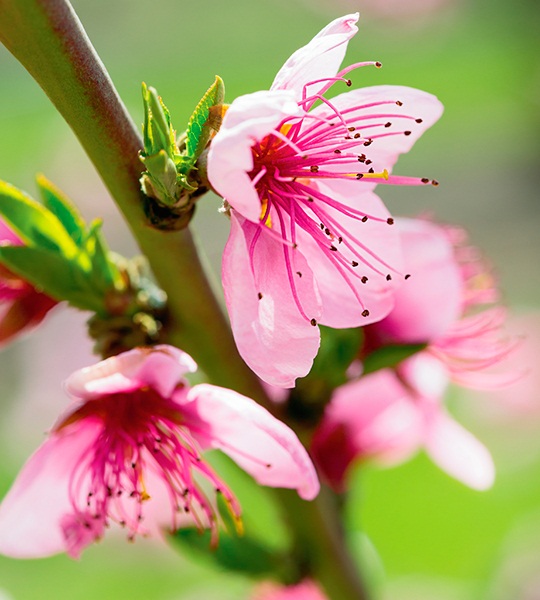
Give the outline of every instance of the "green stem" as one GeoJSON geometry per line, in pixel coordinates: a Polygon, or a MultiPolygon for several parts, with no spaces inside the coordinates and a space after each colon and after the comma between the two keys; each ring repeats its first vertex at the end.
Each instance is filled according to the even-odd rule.
{"type": "MultiPolygon", "coordinates": [[[[191,233],[187,229],[180,232],[161,232],[147,226],[139,183],[142,166],[137,156],[142,146],[140,137],[73,9],[67,0],[0,0],[0,39],[36,80],[76,134],[126,219],[142,251],[148,259],[159,284],[167,294],[171,318],[168,340],[192,354],[213,383],[232,388],[270,407],[270,403],[258,380],[239,356],[227,322],[205,276],[191,233]]],[[[365,600],[366,596],[342,542],[338,514],[325,494],[311,503],[302,502],[295,493],[282,491],[278,494],[285,513],[289,515],[297,542],[303,547],[310,564],[308,571],[321,580],[330,598],[337,600],[365,600]]]]}
{"type": "Polygon", "coordinates": [[[315,577],[327,592],[329,597],[336,600],[368,600],[370,597],[358,569],[358,562],[353,560],[348,550],[339,509],[337,505],[338,500],[331,490],[323,486],[315,502],[303,502],[294,491],[279,489],[275,490],[280,503],[286,509],[285,518],[294,535],[297,561],[301,568],[305,564],[306,575],[315,577]]]}

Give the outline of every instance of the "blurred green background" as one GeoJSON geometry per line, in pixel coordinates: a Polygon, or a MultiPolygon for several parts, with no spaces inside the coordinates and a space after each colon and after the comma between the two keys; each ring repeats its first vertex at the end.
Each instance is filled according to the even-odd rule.
{"type": "MultiPolygon", "coordinates": [[[[432,177],[441,181],[441,187],[378,189],[396,215],[429,211],[444,221],[462,224],[495,264],[505,298],[515,312],[530,313],[539,309],[540,271],[538,136],[540,122],[539,3],[535,0],[434,0],[428,1],[384,0],[207,0],[199,3],[182,0],[80,0],[72,2],[136,122],[142,122],[141,80],[158,88],[180,128],[216,73],[224,78],[229,102],[240,94],[267,88],[284,60],[333,18],[358,9],[361,13],[360,34],[350,43],[346,61],[381,60],[383,70],[364,69],[353,74],[353,85],[398,84],[421,88],[438,95],[447,108],[443,117],[397,165],[396,173],[432,177]]],[[[437,470],[423,455],[394,470],[365,469],[355,474],[347,512],[353,548],[370,564],[373,580],[384,600],[540,600],[540,396],[531,392],[527,398],[485,398],[453,391],[453,411],[492,451],[498,467],[498,481],[489,493],[472,492],[437,470]]],[[[86,551],[78,563],[61,556],[41,561],[16,561],[0,557],[0,600],[81,600],[92,598],[227,600],[247,597],[250,582],[183,558],[164,544],[140,540],[129,546],[120,536],[112,537],[86,551]]],[[[0,47],[0,177],[34,194],[34,174],[41,170],[78,202],[87,217],[105,217],[105,230],[114,249],[130,255],[137,251],[97,175],[70,131],[31,78],[5,50],[0,47]]],[[[89,343],[84,336],[84,316],[59,310],[36,333],[3,351],[0,363],[0,497],[6,491],[25,458],[37,445],[66,402],[59,382],[73,370],[92,362],[89,343]]],[[[194,226],[216,272],[229,226],[217,213],[218,199],[206,198],[199,205],[194,226]]],[[[268,509],[258,516],[259,526],[278,537],[268,509]]],[[[239,495],[250,493],[248,486],[239,482],[239,495]]],[[[538,356],[533,356],[532,370],[538,369],[538,356]]],[[[522,321],[522,330],[534,330],[522,321]]]]}

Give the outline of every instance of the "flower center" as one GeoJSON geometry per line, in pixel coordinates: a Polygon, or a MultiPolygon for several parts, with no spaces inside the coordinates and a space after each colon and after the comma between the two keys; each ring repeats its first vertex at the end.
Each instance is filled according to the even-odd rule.
{"type": "Polygon", "coordinates": [[[399,110],[404,104],[396,98],[341,108],[341,101],[334,103],[324,97],[323,92],[337,81],[346,81],[342,75],[359,64],[345,70],[335,78],[311,82],[304,87],[303,99],[298,103],[304,114],[285,119],[276,129],[252,146],[254,168],[249,174],[261,201],[260,228],[251,245],[251,260],[261,231],[277,238],[282,244],[291,289],[298,308],[305,319],[316,325],[316,321],[307,315],[300,302],[295,275],[301,275],[295,265],[295,250],[310,238],[333,265],[358,300],[362,316],[368,317],[370,312],[363,302],[358,290],[358,283],[367,284],[372,279],[390,281],[397,271],[356,235],[352,233],[354,222],[366,223],[370,220],[371,227],[392,225],[394,221],[382,213],[378,215],[362,209],[362,195],[358,193],[358,204],[343,201],[343,192],[333,193],[332,182],[340,180],[362,184],[379,182],[388,183],[424,184],[430,180],[390,176],[385,164],[379,164],[376,151],[380,138],[399,135],[410,136],[411,130],[393,126],[392,119],[417,123],[423,121],[399,110]],[[309,96],[308,89],[325,81],[328,83],[317,93],[309,96]],[[317,101],[323,103],[312,112],[311,107],[317,101]],[[385,110],[392,105],[392,111],[385,110]]]}

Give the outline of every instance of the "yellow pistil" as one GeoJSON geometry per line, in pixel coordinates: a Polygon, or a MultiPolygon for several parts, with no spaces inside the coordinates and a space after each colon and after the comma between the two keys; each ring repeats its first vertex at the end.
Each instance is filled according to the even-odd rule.
{"type": "MultiPolygon", "coordinates": [[[[267,212],[268,204],[268,200],[269,199],[265,198],[261,200],[261,207],[260,220],[263,221],[267,212]]],[[[265,220],[264,220],[263,224],[272,229],[272,225],[271,216],[269,212],[265,220]]]]}

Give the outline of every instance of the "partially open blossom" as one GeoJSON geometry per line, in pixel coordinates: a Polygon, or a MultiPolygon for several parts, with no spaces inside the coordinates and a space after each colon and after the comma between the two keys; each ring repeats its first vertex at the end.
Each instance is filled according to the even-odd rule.
{"type": "Polygon", "coordinates": [[[272,583],[265,583],[258,586],[251,597],[251,600],[325,600],[326,596],[318,585],[314,582],[310,580],[305,580],[297,584],[288,586],[272,583]]]}
{"type": "Polygon", "coordinates": [[[125,528],[130,539],[163,529],[176,530],[182,519],[190,518],[201,528],[210,528],[216,538],[218,526],[213,494],[221,493],[235,521],[240,525],[241,509],[233,493],[201,456],[202,450],[214,448],[224,451],[262,485],[295,488],[303,499],[312,499],[318,492],[318,481],[307,453],[292,431],[255,402],[230,390],[204,384],[190,388],[184,375],[196,369],[196,364],[188,355],[170,346],[157,346],[150,349],[135,349],[74,373],[66,382],[66,390],[74,401],[53,427],[48,438],[26,464],[0,506],[0,552],[15,557],[40,557],[63,551],[76,558],[88,544],[101,538],[109,524],[114,522],[125,528]]]}
{"type": "Polygon", "coordinates": [[[349,41],[357,31],[357,13],[333,21],[308,44],[293,54],[279,71],[269,91],[261,91],[237,98],[229,107],[220,130],[212,142],[208,157],[208,177],[215,190],[226,200],[231,218],[231,233],[224,253],[222,274],[225,297],[237,346],[246,363],[266,382],[283,387],[292,387],[296,378],[307,375],[319,345],[318,323],[336,328],[362,326],[382,319],[393,307],[393,284],[403,278],[398,239],[391,216],[373,190],[378,183],[417,185],[430,184],[430,179],[394,176],[389,173],[400,154],[408,151],[419,136],[439,118],[443,107],[433,95],[402,86],[379,86],[350,91],[328,100],[324,94],[334,85],[352,85],[346,75],[352,70],[365,65],[382,66],[376,62],[357,63],[338,71],[349,41]]]}
{"type": "MultiPolygon", "coordinates": [[[[28,282],[0,264],[0,346],[13,340],[16,336],[40,323],[49,311],[56,305],[57,301],[38,291],[28,282]]],[[[22,240],[0,219],[0,245],[22,245],[22,240]]]]}
{"type": "Polygon", "coordinates": [[[426,353],[421,353],[403,362],[397,372],[386,368],[341,386],[336,390],[325,412],[323,420],[314,437],[311,450],[315,461],[327,481],[338,491],[344,491],[348,469],[357,461],[373,460],[381,465],[390,466],[405,461],[423,447],[438,466],[470,487],[481,490],[491,486],[494,478],[494,467],[490,454],[478,440],[454,420],[444,408],[443,399],[448,383],[446,373],[437,360],[426,353]]]}
{"type": "Polygon", "coordinates": [[[450,382],[477,389],[493,389],[514,382],[521,375],[507,360],[517,343],[504,332],[505,310],[491,304],[499,298],[493,277],[479,251],[469,245],[462,229],[444,227],[426,220],[397,219],[396,228],[402,236],[405,268],[411,275],[396,292],[396,306],[384,320],[365,328],[367,352],[391,344],[426,343],[426,349],[400,363],[395,370],[385,369],[352,381],[336,390],[314,439],[312,451],[326,478],[338,489],[343,489],[347,469],[357,459],[374,459],[387,465],[403,461],[422,447],[442,469],[473,488],[484,489],[491,485],[494,475],[493,463],[488,452],[477,440],[450,417],[442,403],[450,382]]]}

